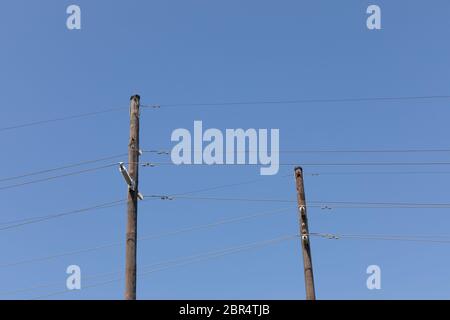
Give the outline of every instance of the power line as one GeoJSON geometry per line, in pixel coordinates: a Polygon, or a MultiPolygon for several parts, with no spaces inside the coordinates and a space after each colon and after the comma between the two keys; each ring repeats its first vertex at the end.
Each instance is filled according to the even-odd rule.
{"type": "MultiPolygon", "coordinates": [[[[157,272],[194,263],[222,257],[228,255],[239,253],[245,251],[261,248],[298,238],[298,235],[288,235],[268,240],[260,241],[215,251],[190,256],[166,261],[142,267],[142,269],[155,268],[153,267],[162,265],[162,268],[146,270],[137,274],[139,276],[143,276],[157,272]]],[[[122,280],[123,276],[114,279],[85,286],[83,286],[83,289],[92,288],[105,285],[122,280]]],[[[31,300],[36,300],[67,293],[74,292],[70,290],[64,290],[37,297],[31,300]]],[[[109,276],[111,273],[108,273],[109,276]]]]}
{"type": "MultiPolygon", "coordinates": [[[[341,149],[343,150],[335,149],[312,150],[306,149],[302,150],[298,149],[299,150],[270,150],[271,152],[288,153],[316,153],[320,154],[347,153],[403,153],[449,153],[450,149],[359,149],[341,149]]],[[[170,151],[166,149],[159,150],[143,150],[144,153],[150,153],[160,155],[170,155],[170,151]]],[[[233,153],[252,153],[267,152],[267,150],[247,150],[243,151],[238,151],[224,152],[224,154],[233,153]]],[[[195,149],[191,151],[204,151],[195,149]]]]}
{"type": "MultiPolygon", "coordinates": [[[[329,201],[307,201],[311,204],[307,207],[328,209],[337,208],[426,208],[430,209],[437,208],[450,208],[450,203],[418,203],[396,202],[373,202],[329,201]]],[[[179,195],[181,196],[173,195],[148,195],[145,197],[152,199],[157,199],[169,201],[180,199],[187,200],[214,201],[250,202],[263,202],[286,203],[296,203],[296,200],[282,199],[260,198],[244,198],[222,197],[200,197],[179,195]]]]}
{"type": "MultiPolygon", "coordinates": [[[[298,238],[298,235],[292,235],[254,243],[201,254],[165,261],[142,267],[145,271],[139,273],[138,276],[142,276],[156,272],[197,262],[220,257],[227,255],[270,245],[281,242],[298,238]],[[161,268],[153,269],[153,268],[161,265],[161,268]]],[[[437,238],[450,238],[450,235],[443,235],[437,236],[429,235],[415,236],[393,235],[376,235],[344,234],[314,233],[310,232],[309,235],[312,236],[336,240],[347,238],[351,239],[370,240],[401,241],[406,241],[430,243],[441,243],[446,244],[450,242],[445,240],[425,239],[430,237],[437,238]]],[[[122,280],[123,276],[86,286],[82,288],[92,288],[105,285],[122,280]]],[[[41,288],[52,286],[52,284],[38,286],[31,288],[14,291],[10,291],[11,294],[30,291],[41,288]]],[[[71,292],[73,291],[65,290],[38,297],[35,299],[40,299],[71,292]]],[[[111,272],[94,276],[90,276],[84,277],[90,279],[119,274],[121,272],[111,272]]]]}
{"type": "MultiPolygon", "coordinates": [[[[7,229],[16,228],[24,225],[33,224],[49,220],[69,215],[65,213],[63,214],[49,215],[37,217],[27,218],[6,222],[0,223],[0,225],[10,225],[7,229]]],[[[226,188],[242,185],[255,183],[263,181],[263,177],[258,179],[244,181],[239,183],[227,184],[216,186],[200,189],[185,192],[176,194],[172,196],[180,196],[198,193],[226,188]]],[[[159,198],[164,196],[153,196],[149,197],[154,199],[159,198]]],[[[285,178],[291,175],[284,175],[279,178],[285,178]]],[[[104,204],[100,205],[95,207],[95,208],[104,206],[104,204]]],[[[127,200],[121,200],[117,202],[124,202],[127,200]]],[[[81,210],[77,210],[73,213],[77,213],[81,210]]],[[[81,209],[83,213],[86,209],[81,209]]],[[[170,195],[165,197],[171,197],[170,195]]],[[[73,214],[70,211],[69,214],[73,214]]],[[[0,227],[0,232],[2,229],[0,227]]],[[[105,205],[109,205],[109,203],[105,205]]]]}
{"type": "MultiPolygon", "coordinates": [[[[319,163],[313,162],[307,163],[298,162],[294,163],[279,163],[278,166],[300,166],[304,167],[327,166],[445,166],[450,165],[450,162],[359,162],[337,163],[319,163]]],[[[178,165],[171,162],[148,162],[140,164],[144,167],[165,166],[206,166],[210,167],[215,166],[265,166],[262,164],[251,164],[247,163],[241,164],[204,164],[206,163],[198,164],[182,164],[178,165]]]]}
{"type": "MultiPolygon", "coordinates": [[[[317,99],[282,100],[266,101],[250,101],[210,103],[184,103],[174,104],[152,105],[141,105],[142,108],[153,109],[179,107],[214,107],[229,106],[252,105],[283,105],[317,103],[328,103],[351,102],[377,102],[414,101],[418,101],[450,99],[450,96],[446,95],[432,95],[428,96],[414,96],[392,97],[381,97],[359,98],[317,99]]],[[[120,107],[118,108],[113,108],[97,111],[66,116],[30,122],[9,126],[1,127],[0,132],[9,131],[22,128],[33,127],[46,124],[78,119],[129,109],[126,107],[120,107]]]]}
{"type": "Polygon", "coordinates": [[[317,176],[338,175],[336,176],[343,175],[397,175],[415,175],[438,174],[450,174],[450,171],[358,171],[350,172],[346,171],[348,172],[319,172],[311,173],[308,175],[319,177],[317,176]]]}
{"type": "Polygon", "coordinates": [[[38,183],[49,181],[66,177],[78,175],[91,172],[98,171],[103,169],[112,167],[118,165],[116,164],[108,164],[110,165],[106,165],[87,169],[59,175],[43,178],[20,183],[10,185],[6,186],[0,187],[0,191],[5,190],[11,189],[38,183]]]}
{"type": "Polygon", "coordinates": [[[232,201],[255,202],[273,202],[290,203],[294,203],[297,201],[292,200],[276,199],[272,199],[258,198],[260,199],[252,198],[236,198],[214,197],[201,197],[183,196],[161,195],[146,195],[146,198],[151,198],[163,200],[167,200],[171,201],[177,199],[195,200],[218,201],[232,201]]]}
{"type": "Polygon", "coordinates": [[[450,205],[446,206],[427,206],[405,205],[397,205],[393,206],[379,205],[328,205],[325,204],[321,205],[311,205],[308,207],[315,208],[319,208],[323,210],[344,209],[449,209],[450,205]]]}
{"type": "MultiPolygon", "coordinates": [[[[305,173],[305,175],[312,176],[341,175],[374,175],[378,174],[383,175],[407,175],[446,174],[450,174],[450,171],[341,171],[339,172],[315,172],[305,173]]],[[[443,163],[427,162],[421,163],[355,163],[329,164],[325,163],[321,164],[313,163],[306,163],[301,166],[338,166],[342,165],[347,166],[356,165],[354,166],[377,165],[429,165],[446,165],[450,164],[446,162],[443,163]]],[[[450,152],[450,149],[432,150],[431,149],[425,150],[385,150],[384,152],[446,152],[450,152]]],[[[144,167],[154,167],[160,165],[176,165],[172,163],[156,162],[143,162],[140,164],[144,167]]],[[[161,155],[171,154],[167,151],[159,150],[144,150],[143,153],[153,153],[161,155]]],[[[382,150],[349,151],[336,151],[337,153],[342,152],[383,152],[382,150]]],[[[294,165],[298,165],[298,163],[290,163],[286,164],[280,164],[289,166],[294,165]]],[[[287,175],[283,175],[283,177],[290,177],[291,173],[287,175]]],[[[286,152],[298,152],[297,151],[290,151],[283,151],[286,152]]],[[[322,152],[335,152],[331,150],[327,151],[322,152]]],[[[202,165],[211,166],[206,164],[202,165]]],[[[299,153],[303,152],[299,150],[299,153]]],[[[305,151],[307,154],[309,151],[305,151]]],[[[317,152],[315,151],[310,151],[311,152],[317,152]]]]}
{"type": "MultiPolygon", "coordinates": [[[[283,241],[294,239],[298,237],[297,235],[292,235],[250,244],[224,249],[217,251],[185,257],[177,259],[169,260],[142,267],[142,269],[152,268],[156,266],[164,266],[160,269],[156,269],[144,271],[139,273],[140,276],[158,271],[165,270],[174,267],[180,266],[186,263],[191,263],[234,253],[259,247],[264,246],[283,241]]],[[[429,238],[450,238],[450,235],[414,235],[410,236],[400,235],[372,235],[368,234],[364,235],[358,234],[341,234],[319,233],[310,232],[309,235],[312,236],[335,240],[344,239],[376,240],[397,241],[406,241],[430,243],[450,243],[450,241],[435,239],[426,239],[429,238]]],[[[11,294],[20,293],[51,286],[47,284],[33,287],[31,288],[12,291],[3,294],[11,294]]],[[[114,282],[119,281],[124,277],[120,277],[93,285],[84,286],[84,288],[97,287],[95,286],[105,285],[114,282]]],[[[105,274],[83,277],[90,279],[118,274],[121,272],[110,272],[105,274]]],[[[49,295],[38,297],[43,298],[55,295],[71,292],[71,291],[66,290],[58,292],[49,295]]]]}
{"type": "MultiPolygon", "coordinates": [[[[250,184],[258,183],[263,181],[266,179],[260,178],[258,179],[250,180],[237,183],[234,183],[221,185],[210,187],[185,192],[171,195],[171,197],[174,196],[181,196],[198,193],[202,193],[204,192],[222,189],[239,186],[250,184]]],[[[279,178],[284,178],[293,176],[290,174],[286,175],[279,176],[279,178]]]]}
{"type": "Polygon", "coordinates": [[[93,112],[77,114],[75,115],[67,116],[56,118],[37,121],[20,124],[11,126],[3,127],[0,128],[0,132],[10,131],[12,130],[24,128],[37,126],[52,123],[84,118],[118,111],[125,110],[125,107],[119,108],[114,108],[97,111],[93,112]]]}
{"type": "Polygon", "coordinates": [[[114,159],[128,155],[125,153],[121,154],[111,156],[90,160],[88,160],[84,161],[67,165],[38,171],[28,173],[4,178],[0,178],[0,182],[2,182],[20,179],[28,177],[33,176],[44,174],[57,171],[68,169],[85,165],[101,162],[114,159]]]}
{"type": "MultiPolygon", "coordinates": [[[[237,247],[195,256],[179,259],[156,264],[157,265],[166,265],[161,268],[145,271],[138,274],[141,276],[168,269],[200,261],[212,259],[239,252],[273,244],[278,242],[290,240],[298,238],[298,234],[294,236],[287,236],[249,245],[237,247]]],[[[322,233],[309,233],[310,236],[322,237],[322,238],[338,240],[342,238],[352,239],[369,240],[398,241],[433,243],[450,244],[450,240],[425,239],[425,237],[437,237],[428,235],[422,238],[418,238],[414,236],[400,236],[396,235],[392,236],[380,235],[355,235],[347,234],[341,235],[322,233]]],[[[91,288],[108,284],[121,280],[123,278],[121,277],[83,287],[86,288],[91,288]]],[[[56,295],[67,293],[72,291],[66,290],[39,297],[36,299],[44,298],[56,295]]],[[[442,237],[450,238],[450,234],[445,236],[437,236],[442,237]]]]}
{"type": "Polygon", "coordinates": [[[124,204],[128,200],[119,200],[97,205],[90,207],[60,213],[56,214],[43,216],[32,218],[28,218],[9,222],[3,223],[4,227],[0,227],[0,231],[15,229],[27,225],[35,224],[43,222],[72,215],[74,215],[96,210],[108,208],[118,206],[124,204]]]}
{"type": "MultiPolygon", "coordinates": [[[[450,165],[450,162],[354,162],[352,163],[308,163],[300,164],[303,166],[431,166],[450,165]]],[[[283,165],[295,165],[293,164],[280,164],[283,165]]]]}
{"type": "Polygon", "coordinates": [[[284,105],[316,103],[332,103],[355,102],[384,102],[407,101],[443,100],[450,99],[450,95],[431,95],[429,96],[408,96],[386,97],[377,97],[355,98],[341,98],[319,99],[299,99],[293,100],[249,101],[220,102],[202,103],[181,103],[171,104],[149,105],[140,105],[144,108],[164,108],[187,107],[216,107],[239,106],[248,105],[246,106],[257,105],[284,105]]]}
{"type": "MultiPolygon", "coordinates": [[[[258,213],[222,220],[207,224],[198,225],[163,233],[146,235],[138,238],[138,240],[146,240],[155,239],[182,234],[194,231],[212,228],[228,224],[238,223],[247,220],[269,216],[292,210],[292,208],[284,208],[280,209],[258,213]]],[[[91,252],[118,246],[123,246],[122,242],[115,242],[72,251],[65,252],[58,254],[14,262],[8,263],[0,264],[0,268],[10,267],[27,264],[46,261],[68,256],[91,252]]],[[[295,209],[291,212],[295,213],[295,209]]]]}
{"type": "Polygon", "coordinates": [[[411,203],[405,202],[367,202],[345,201],[309,201],[309,203],[332,204],[356,205],[377,205],[396,206],[400,206],[404,205],[409,206],[419,206],[419,207],[423,206],[427,207],[434,206],[450,206],[450,203],[419,203],[415,202],[411,203]]]}
{"type": "Polygon", "coordinates": [[[450,235],[446,236],[431,236],[429,235],[420,237],[416,236],[392,235],[373,235],[351,234],[339,234],[317,233],[310,233],[311,236],[321,237],[323,238],[335,240],[344,239],[374,240],[393,241],[419,242],[430,243],[435,243],[450,244],[450,240],[434,239],[426,239],[429,238],[450,238],[450,235]]]}
{"type": "MultiPolygon", "coordinates": [[[[361,202],[339,201],[309,201],[309,207],[314,208],[330,209],[337,208],[359,208],[357,209],[366,208],[412,208],[441,209],[450,208],[450,203],[417,203],[395,202],[361,202]]],[[[126,202],[126,200],[120,200],[102,204],[92,207],[56,214],[18,220],[1,223],[8,226],[0,228],[0,231],[17,228],[25,225],[34,224],[54,219],[98,209],[108,208],[118,206],[126,202]]],[[[214,197],[201,197],[185,196],[182,194],[187,194],[204,191],[209,189],[205,189],[183,193],[176,195],[152,195],[146,196],[146,201],[151,199],[170,200],[180,199],[189,200],[215,201],[260,202],[289,203],[295,203],[295,200],[281,199],[253,198],[236,198],[214,197]]]]}
{"type": "MultiPolygon", "coordinates": [[[[63,214],[49,215],[37,217],[27,218],[6,222],[0,223],[0,225],[11,225],[5,228],[9,229],[16,228],[24,225],[33,224],[53,219],[68,215],[67,212],[63,214]]],[[[254,183],[263,181],[263,178],[256,179],[232,184],[228,184],[206,188],[184,192],[175,195],[179,196],[197,193],[225,188],[254,183]]],[[[291,175],[283,175],[282,178],[291,175]]],[[[77,210],[73,213],[77,213],[81,210],[77,210]]],[[[103,208],[104,204],[98,206],[103,208]]],[[[82,213],[86,209],[81,209],[82,213]]],[[[125,202],[127,200],[120,200],[121,201],[125,202]]],[[[70,211],[69,214],[73,214],[70,211]]],[[[0,231],[3,230],[1,227],[0,231]]],[[[154,196],[149,198],[154,198],[154,196]]],[[[155,197],[158,198],[161,196],[157,196],[159,197],[155,197]]]]}

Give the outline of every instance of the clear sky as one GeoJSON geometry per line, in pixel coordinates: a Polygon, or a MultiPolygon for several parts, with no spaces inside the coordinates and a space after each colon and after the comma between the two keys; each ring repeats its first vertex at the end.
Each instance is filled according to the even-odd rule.
{"type": "MultiPolygon", "coordinates": [[[[2,167],[0,179],[127,152],[129,96],[140,93],[143,104],[170,104],[444,95],[450,94],[449,2],[445,0],[373,1],[358,0],[336,1],[329,0],[125,1],[41,1],[5,0],[0,2],[0,127],[120,107],[123,111],[0,132],[2,167]],[[66,9],[72,3],[82,7],[82,30],[70,31],[66,28],[66,9]],[[366,28],[366,8],[373,3],[382,8],[382,30],[370,31],[366,28]]],[[[141,148],[146,149],[171,149],[170,133],[177,128],[193,128],[194,120],[202,120],[205,128],[279,128],[281,150],[376,149],[449,149],[448,99],[427,100],[253,105],[219,107],[183,107],[141,111],[141,148]]],[[[124,205],[0,231],[0,298],[27,299],[65,290],[66,267],[73,264],[81,266],[83,290],[50,297],[56,299],[122,299],[124,290],[124,280],[87,288],[115,277],[101,274],[124,271],[124,246],[119,246],[9,267],[4,265],[124,241],[126,217],[124,205]],[[7,292],[38,286],[35,290],[12,294],[7,292]]],[[[449,244],[439,243],[361,240],[330,240],[313,237],[311,243],[318,299],[450,299],[449,244]],[[366,289],[366,267],[376,264],[382,268],[382,290],[366,289]]],[[[286,212],[138,242],[138,273],[162,261],[298,234],[295,202],[248,202],[179,199],[171,201],[144,201],[139,206],[139,235],[143,237],[286,208],[286,212]]],[[[303,268],[299,240],[290,240],[239,253],[170,268],[141,277],[138,282],[139,299],[304,299],[303,268]]],[[[345,167],[305,167],[307,201],[449,203],[449,174],[372,174],[378,172],[421,171],[450,172],[447,166],[345,167]],[[310,175],[317,172],[371,172],[371,174],[310,175]]],[[[116,167],[10,189],[1,187],[126,160],[125,157],[24,179],[0,182],[0,223],[74,210],[123,199],[127,189],[116,167]]],[[[277,176],[261,177],[255,166],[162,166],[140,169],[140,191],[145,194],[172,194],[258,179],[255,183],[219,189],[192,195],[206,197],[296,200],[292,165],[283,166],[277,176]]],[[[450,222],[449,209],[337,208],[330,210],[309,208],[310,231],[342,234],[447,235],[450,222]]],[[[328,154],[282,153],[282,164],[365,162],[448,162],[450,153],[404,153],[328,154]]],[[[144,154],[142,161],[171,161],[166,155],[144,154]]]]}

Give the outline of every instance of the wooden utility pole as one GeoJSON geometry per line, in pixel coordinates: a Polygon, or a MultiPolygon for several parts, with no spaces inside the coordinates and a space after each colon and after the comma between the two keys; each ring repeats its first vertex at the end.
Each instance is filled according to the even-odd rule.
{"type": "Polygon", "coordinates": [[[133,182],[133,186],[129,186],[128,191],[127,223],[126,234],[126,264],[125,277],[126,283],[125,300],[136,300],[136,277],[137,269],[136,265],[137,249],[137,219],[138,197],[138,180],[139,158],[140,154],[139,145],[140,96],[136,95],[131,97],[130,106],[130,136],[128,148],[128,155],[129,175],[133,182]]]}
{"type": "Polygon", "coordinates": [[[295,174],[297,194],[297,198],[299,214],[299,220],[301,240],[302,252],[303,256],[304,272],[306,295],[306,300],[316,300],[315,294],[313,268],[311,254],[310,241],[307,215],[305,195],[303,176],[303,171],[301,167],[295,167],[295,174]]]}

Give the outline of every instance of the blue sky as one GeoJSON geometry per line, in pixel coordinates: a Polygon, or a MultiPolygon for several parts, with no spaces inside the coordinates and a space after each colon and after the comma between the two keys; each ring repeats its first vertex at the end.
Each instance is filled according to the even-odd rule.
{"type": "MultiPolygon", "coordinates": [[[[1,132],[2,178],[127,152],[129,96],[139,92],[143,104],[195,103],[438,95],[449,95],[450,72],[448,35],[450,2],[442,0],[426,1],[324,1],[235,1],[38,1],[2,1],[0,5],[0,127],[124,106],[124,110],[87,118],[1,132]],[[82,7],[82,31],[69,31],[66,27],[66,7],[72,3],[82,7]],[[376,3],[382,8],[382,31],[369,31],[366,27],[366,7],[376,3]]],[[[419,101],[322,103],[290,105],[275,104],[216,108],[171,108],[141,112],[141,148],[146,149],[171,149],[170,133],[177,128],[193,128],[194,120],[202,120],[205,128],[280,128],[280,149],[285,150],[449,148],[448,99],[419,101]]],[[[397,241],[311,239],[318,299],[449,299],[448,245],[397,241]],[[382,290],[366,289],[366,268],[374,263],[382,269],[382,290]]],[[[285,203],[178,200],[170,201],[149,201],[139,204],[139,235],[164,233],[251,214],[292,207],[292,211],[138,243],[138,266],[146,266],[168,260],[298,233],[295,203],[285,203]]],[[[137,284],[139,299],[304,299],[302,262],[299,242],[294,240],[232,255],[176,267],[142,277],[137,284]]],[[[126,212],[123,206],[0,231],[0,265],[124,241],[126,212]]],[[[116,166],[99,171],[11,189],[0,190],[1,222],[56,213],[123,199],[127,192],[116,166]]],[[[254,166],[172,167],[141,168],[140,189],[143,194],[170,194],[256,179],[260,182],[206,192],[196,196],[262,198],[296,200],[294,177],[282,177],[293,172],[293,166],[283,166],[276,177],[261,177],[254,166]]],[[[308,201],[413,202],[448,203],[448,174],[307,175],[305,183],[308,201]]],[[[311,232],[410,235],[448,235],[448,209],[336,209],[328,212],[310,207],[309,218],[311,232]]],[[[80,265],[83,277],[124,270],[124,247],[113,247],[103,250],[0,269],[1,298],[28,299],[64,290],[67,265],[80,265]],[[56,285],[10,295],[3,293],[47,284],[56,285]]],[[[281,154],[281,163],[448,161],[449,154],[281,154]]],[[[122,299],[124,289],[123,280],[51,298],[56,299],[122,299]]],[[[305,167],[305,172],[394,171],[445,171],[446,167],[359,168],[305,167]]],[[[141,161],[169,161],[168,157],[146,154],[141,161]]],[[[83,286],[109,279],[82,280],[83,286]]]]}

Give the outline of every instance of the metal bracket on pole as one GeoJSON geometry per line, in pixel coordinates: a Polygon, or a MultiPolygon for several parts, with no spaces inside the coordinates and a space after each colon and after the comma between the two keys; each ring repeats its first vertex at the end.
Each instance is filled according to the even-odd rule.
{"type": "Polygon", "coordinates": [[[123,162],[120,162],[119,165],[119,170],[124,178],[131,191],[136,191],[136,186],[135,182],[130,176],[127,169],[125,167],[123,162]]]}

